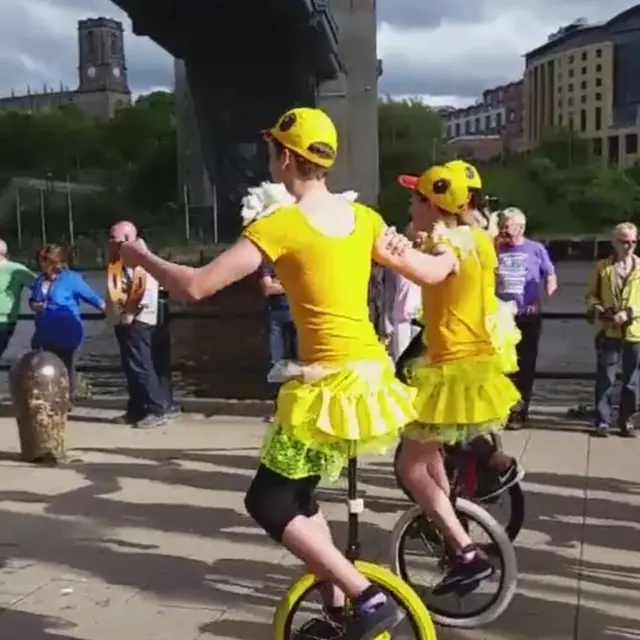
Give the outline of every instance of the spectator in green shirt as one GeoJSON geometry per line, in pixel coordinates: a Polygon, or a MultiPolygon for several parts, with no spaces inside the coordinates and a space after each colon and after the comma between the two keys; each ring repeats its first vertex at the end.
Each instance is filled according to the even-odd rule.
{"type": "Polygon", "coordinates": [[[0,240],[0,357],[3,355],[15,330],[20,309],[22,292],[24,288],[30,288],[35,280],[36,275],[23,264],[9,260],[6,241],[0,240]]]}

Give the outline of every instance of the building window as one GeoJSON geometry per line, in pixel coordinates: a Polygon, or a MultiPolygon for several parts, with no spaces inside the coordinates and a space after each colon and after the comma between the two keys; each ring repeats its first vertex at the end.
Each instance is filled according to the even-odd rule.
{"type": "Polygon", "coordinates": [[[625,135],[625,154],[629,155],[638,153],[638,135],[635,133],[625,135]]]}
{"type": "Polygon", "coordinates": [[[574,76],[574,70],[572,69],[570,69],[568,73],[568,76],[571,78],[575,77],[574,76]]]}
{"type": "Polygon", "coordinates": [[[110,55],[114,57],[119,56],[120,52],[120,39],[117,33],[113,33],[110,37],[110,55]]]}
{"type": "Polygon", "coordinates": [[[602,78],[598,77],[596,77],[595,80],[595,86],[598,87],[602,86],[602,78]]]}
{"type": "Polygon", "coordinates": [[[582,61],[586,61],[587,59],[587,52],[582,52],[581,57],[582,61]]]}
{"type": "Polygon", "coordinates": [[[599,92],[595,94],[595,100],[596,102],[600,102],[602,99],[602,94],[599,92]]]}
{"type": "Polygon", "coordinates": [[[602,154],[602,139],[600,138],[595,138],[592,140],[593,146],[593,154],[596,156],[601,156],[602,154]]]}
{"type": "Polygon", "coordinates": [[[93,61],[96,55],[97,50],[96,45],[96,35],[94,31],[87,31],[87,54],[89,58],[93,61]]]}
{"type": "Polygon", "coordinates": [[[567,100],[567,106],[572,107],[574,105],[574,101],[573,97],[569,97],[567,100]]]}
{"type": "Polygon", "coordinates": [[[452,137],[453,129],[452,125],[448,125],[447,128],[447,137],[450,138],[452,137]]]}
{"type": "Polygon", "coordinates": [[[489,131],[491,127],[491,118],[488,114],[486,117],[485,115],[485,124],[484,129],[485,131],[489,131]]]}
{"type": "Polygon", "coordinates": [[[455,125],[455,137],[460,137],[461,133],[461,126],[459,122],[456,122],[455,125]]]}
{"type": "Polygon", "coordinates": [[[561,109],[563,105],[563,101],[561,100],[562,99],[558,100],[558,108],[561,109]]]}
{"type": "Polygon", "coordinates": [[[581,104],[586,104],[586,95],[582,94],[580,100],[581,104]]]}
{"type": "Polygon", "coordinates": [[[570,55],[568,59],[569,64],[573,64],[574,60],[574,56],[572,55],[570,55]]]}
{"type": "Polygon", "coordinates": [[[602,51],[601,49],[597,49],[596,52],[596,56],[597,58],[601,58],[602,56],[602,51]]]}
{"type": "Polygon", "coordinates": [[[586,90],[587,88],[587,83],[586,81],[582,81],[580,86],[582,90],[586,90]]]}
{"type": "Polygon", "coordinates": [[[585,109],[581,109],[580,114],[580,130],[581,132],[585,132],[587,128],[587,114],[585,109]]]}
{"type": "Polygon", "coordinates": [[[619,162],[620,141],[618,135],[614,136],[610,136],[608,139],[608,150],[607,148],[608,164],[611,166],[617,166],[619,162]]]}
{"type": "Polygon", "coordinates": [[[601,107],[596,107],[595,110],[595,125],[594,129],[598,131],[602,129],[602,111],[601,107]]]}
{"type": "Polygon", "coordinates": [[[571,82],[567,87],[568,91],[569,92],[573,92],[574,86],[571,82]]]}
{"type": "Polygon", "coordinates": [[[596,66],[596,72],[600,73],[601,71],[602,73],[602,64],[598,63],[596,66]]]}
{"type": "Polygon", "coordinates": [[[502,119],[502,113],[498,112],[496,115],[496,128],[499,132],[501,129],[503,124],[502,119]]]}
{"type": "Polygon", "coordinates": [[[465,123],[465,134],[470,134],[471,132],[471,120],[466,120],[465,123]]]}

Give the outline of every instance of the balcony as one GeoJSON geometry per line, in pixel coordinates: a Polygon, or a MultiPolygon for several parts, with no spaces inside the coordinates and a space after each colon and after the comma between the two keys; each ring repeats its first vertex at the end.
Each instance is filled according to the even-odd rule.
{"type": "Polygon", "coordinates": [[[269,55],[271,49],[282,50],[277,46],[272,46],[278,39],[291,44],[289,52],[309,75],[314,75],[320,80],[332,79],[342,70],[338,52],[338,27],[328,0],[113,0],[131,18],[135,34],[149,37],[177,58],[188,58],[190,52],[195,53],[194,46],[201,54],[204,44],[221,54],[228,44],[241,44],[246,56],[258,56],[269,55]]]}

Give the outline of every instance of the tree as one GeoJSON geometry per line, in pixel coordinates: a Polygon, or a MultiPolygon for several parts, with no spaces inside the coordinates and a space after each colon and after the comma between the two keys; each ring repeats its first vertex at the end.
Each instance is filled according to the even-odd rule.
{"type": "Polygon", "coordinates": [[[435,111],[418,100],[393,100],[388,98],[380,102],[379,111],[380,187],[379,206],[389,222],[399,225],[407,222],[407,211],[408,199],[406,191],[397,185],[397,177],[402,174],[420,174],[431,164],[441,161],[445,156],[445,144],[443,136],[443,122],[435,111]]]}

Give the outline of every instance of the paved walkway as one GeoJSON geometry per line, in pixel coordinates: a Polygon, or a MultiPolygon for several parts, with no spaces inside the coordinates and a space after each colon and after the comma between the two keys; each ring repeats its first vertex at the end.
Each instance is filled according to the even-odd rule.
{"type": "MultiPolygon", "coordinates": [[[[256,419],[186,417],[161,430],[147,433],[105,424],[95,419],[72,422],[68,439],[79,461],[65,468],[35,468],[16,461],[17,440],[13,420],[0,419],[0,639],[5,640],[178,640],[269,640],[269,616],[279,595],[297,566],[291,557],[269,542],[244,514],[242,496],[253,470],[264,425],[256,419]]],[[[504,436],[507,448],[520,456],[527,470],[527,522],[517,545],[521,574],[518,594],[508,612],[489,628],[468,632],[442,630],[440,640],[593,640],[640,639],[640,442],[592,439],[578,429],[547,421],[538,429],[504,436]]],[[[379,460],[362,472],[368,507],[363,528],[364,554],[374,558],[383,557],[388,546],[388,533],[399,511],[407,505],[393,486],[389,462],[379,460]]],[[[326,506],[331,518],[344,523],[345,506],[332,501],[326,506]]]]}

